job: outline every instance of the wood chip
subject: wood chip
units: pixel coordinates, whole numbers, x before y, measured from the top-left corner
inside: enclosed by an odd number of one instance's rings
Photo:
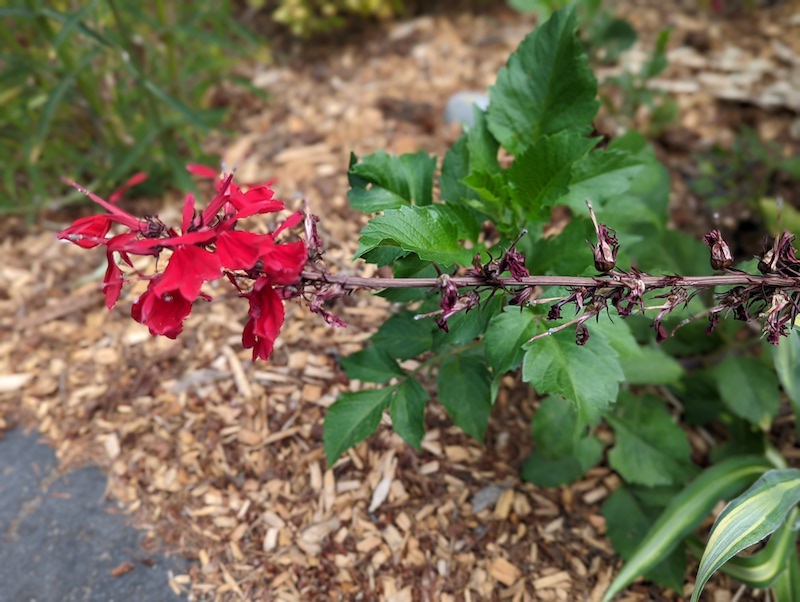
[[[520,570],[506,559],[502,557],[497,557],[491,564],[489,568],[489,575],[501,583],[507,586],[513,585],[521,576]]]

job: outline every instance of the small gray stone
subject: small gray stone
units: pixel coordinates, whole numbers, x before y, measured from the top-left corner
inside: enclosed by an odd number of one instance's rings
[[[462,91],[451,96],[446,105],[444,113],[444,122],[448,124],[453,123],[460,123],[467,126],[471,126],[474,120],[473,109],[474,104],[480,109],[485,111],[489,105],[489,97],[484,93],[473,91]]]

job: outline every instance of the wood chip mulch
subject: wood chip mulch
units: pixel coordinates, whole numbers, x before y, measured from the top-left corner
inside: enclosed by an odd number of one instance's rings
[[[99,289],[104,256],[53,241],[57,225],[3,238],[0,247],[0,431],[20,425],[36,429],[53,445],[65,467],[93,461],[109,472],[108,492],[149,535],[150,546],[185,554],[198,561],[187,575],[169,575],[170,589],[200,600],[379,600],[389,602],[479,600],[599,600],[620,566],[606,537],[600,505],[620,481],[607,467],[599,467],[571,486],[546,491],[519,481],[519,466],[531,449],[529,425],[537,404],[535,393],[509,376],[497,402],[484,446],[455,429],[439,405],[430,405],[422,453],[407,447],[385,423],[377,435],[350,451],[332,467],[326,467],[321,437],[324,412],[340,393],[362,386],[347,380],[337,362],[342,355],[356,351],[393,308],[369,295],[355,296],[336,308],[349,327],[334,331],[302,307],[288,303],[286,323],[270,362],[253,364],[239,342],[247,311],[243,300],[218,292],[212,304],[197,306],[178,341],[152,337],[129,317],[130,305],[145,285],[134,284],[113,312],[106,311]],[[482,14],[425,17],[393,25],[307,65],[255,68],[254,82],[270,93],[269,101],[243,110],[237,139],[213,141],[243,182],[278,177],[277,192],[291,206],[306,197],[322,219],[320,232],[329,246],[326,258],[334,270],[368,275],[370,267],[350,262],[363,218],[347,209],[345,176],[350,150],[362,154],[381,149],[397,153],[424,150],[441,157],[460,130],[440,123],[444,104],[454,91],[484,89],[534,22],[504,9]],[[684,595],[637,583],[623,600],[677,600]],[[730,600],[739,587],[725,577],[716,577],[707,596],[718,602]],[[179,212],[178,197],[151,204],[165,220]],[[697,452],[707,451],[701,437],[692,437]]]

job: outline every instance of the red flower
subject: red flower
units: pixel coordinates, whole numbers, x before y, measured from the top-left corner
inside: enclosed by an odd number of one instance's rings
[[[154,289],[157,284],[157,279],[152,281],[145,292],[132,306],[131,313],[133,319],[142,324],[148,326],[150,333],[154,335],[162,335],[175,339],[183,328],[183,322],[190,313],[192,308],[192,303],[181,295],[179,290],[168,291],[161,295],[155,293]]]
[[[245,326],[242,339],[243,347],[247,349],[253,348],[253,362],[258,358],[267,360],[272,352],[274,344],[284,320],[284,310],[283,303],[279,296],[271,286],[267,278],[261,277],[256,280],[251,292],[241,295],[250,301],[249,314],[250,318]]]
[[[297,283],[307,258],[307,250],[303,242],[276,243],[275,239],[283,230],[298,225],[303,213],[294,213],[272,233],[260,234],[236,229],[240,219],[254,215],[279,211],[285,206],[267,185],[256,186],[245,192],[232,183],[232,174],[216,180],[216,196],[202,212],[196,211],[194,195],[188,193],[183,204],[180,230],[170,227],[153,215],[140,220],[113,204],[124,191],[145,178],[138,173],[107,201],[68,181],[108,212],[103,214],[80,219],[59,234],[59,238],[66,239],[84,248],[106,245],[107,267],[102,287],[107,307],[112,308],[120,296],[125,277],[117,261],[117,255],[132,268],[131,254],[159,257],[164,249],[173,251],[163,271],[152,278],[145,293],[132,305],[131,315],[136,321],[147,326],[152,334],[175,338],[182,331],[185,318],[191,313],[193,303],[198,297],[211,298],[201,292],[203,284],[225,275],[240,291],[238,282],[245,277],[256,280],[250,292],[241,294],[250,301],[249,318],[243,334],[243,345],[253,349],[253,358],[268,359],[284,320],[284,311],[281,292],[272,287]],[[217,177],[215,171],[204,166],[190,165],[189,171],[203,177]],[[112,238],[107,236],[114,222],[128,229]]]
[[[218,256],[198,246],[186,245],[179,245],[175,250],[163,274],[151,283],[155,294],[160,295],[166,294],[170,291],[178,291],[182,297],[192,302],[199,296],[202,285],[205,281],[215,280],[221,276],[221,271]]]

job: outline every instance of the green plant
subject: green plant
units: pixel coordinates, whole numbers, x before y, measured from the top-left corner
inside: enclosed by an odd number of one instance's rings
[[[484,293],[447,293],[449,278],[441,284],[444,298],[388,288],[381,296],[415,307],[392,317],[370,340],[367,348],[342,361],[349,376],[376,387],[343,395],[328,411],[324,440],[330,462],[374,431],[388,408],[396,432],[417,448],[424,433],[424,408],[430,396],[424,382],[434,380],[438,398],[458,426],[477,439],[483,438],[501,377],[512,370],[544,397],[532,422],[536,450],[523,464],[522,477],[543,486],[555,486],[575,479],[604,458],[625,482],[604,507],[610,538],[621,555],[632,560],[614,586],[615,592],[641,573],[670,588],[681,589],[685,571],[682,540],[703,521],[716,501],[738,493],[768,469],[764,436],[780,406],[774,365],[758,338],[731,323],[717,325],[720,315],[782,317],[771,326],[783,332],[796,313],[767,299],[758,301],[729,280],[712,295],[685,295],[674,288],[654,297],[644,292],[651,282],[642,272],[709,274],[710,268],[700,242],[667,228],[668,177],[641,136],[631,132],[600,150],[588,135],[597,107],[597,88],[584,49],[573,33],[576,19],[572,12],[558,12],[526,39],[498,75],[486,113],[476,110],[474,124],[449,150],[441,167],[439,199],[433,199],[431,183],[436,164],[425,154],[394,157],[379,152],[350,163],[350,205],[367,213],[382,212],[363,229],[357,256],[380,266],[392,266],[396,278],[435,277],[476,256],[473,273],[488,283]],[[730,440],[711,455],[717,464],[703,472],[692,462],[687,437],[661,398],[645,392],[654,387],[667,387],[685,406],[684,420],[697,425],[725,425]],[[539,301],[513,288],[487,286],[509,265],[508,255],[519,250],[530,273],[587,275],[588,279],[563,288],[545,286]],[[617,261],[638,267],[611,279],[631,279],[622,296],[602,298],[591,288],[591,274],[607,271]],[[646,81],[664,67],[665,33],[650,63],[628,84],[644,94]],[[715,269],[727,269],[733,260],[718,234],[707,237]],[[554,204],[568,207],[571,221],[556,236],[544,233]],[[604,223],[615,225],[615,235],[588,220],[582,205],[588,196]],[[608,451],[594,432],[602,422],[614,432],[614,444]],[[432,315],[450,332],[433,331],[414,318]],[[584,245],[596,229],[595,267]],[[562,306],[574,303],[577,317],[561,321]],[[610,301],[624,321],[606,319],[606,300]],[[509,168],[497,161],[499,147],[514,156]],[[709,315],[711,336],[690,317]],[[659,348],[648,342],[653,325],[662,344]],[[575,326],[578,345],[561,331]],[[656,314],[655,325],[644,319],[645,310]],[[598,257],[605,239],[607,263]],[[410,369],[402,366],[410,358],[418,358]],[[493,226],[488,235],[482,225],[487,219]],[[640,538],[646,552],[635,550]]]
[[[255,38],[232,18],[232,3],[207,1],[185,3],[160,0],[151,5],[113,0],[92,0],[78,5],[65,1],[19,0],[0,10],[2,46],[0,85],[0,150],[5,158],[0,176],[5,191],[0,197],[0,212],[22,212],[30,215],[52,201],[60,187],[58,177],[65,174],[91,182],[94,187],[116,187],[138,170],[149,171],[151,193],[173,184],[187,185],[181,157],[202,157],[203,134],[220,123],[225,111],[211,106],[214,89],[222,79],[234,80],[232,69],[236,60],[256,45]],[[101,179],[89,180],[92,174],[104,173]]]
[[[279,250],[272,239],[238,231],[238,218],[275,209],[264,186],[242,193],[227,176],[217,182],[217,196],[200,215],[188,198],[180,234],[153,217],[140,220],[93,196],[110,213],[77,221],[60,236],[84,247],[106,245],[108,262],[104,288],[114,301],[123,281],[115,256],[130,266],[129,253],[158,255],[163,248],[176,248],[164,272],[151,277],[147,298],[134,303],[133,317],[161,335],[176,336],[206,280],[228,277],[252,303],[242,343],[266,360],[284,317],[282,299],[301,298],[333,327],[343,325],[325,306],[355,289],[372,288],[397,305],[397,312],[379,327],[363,348],[341,360],[345,373],[363,386],[340,396],[328,410],[323,433],[326,456],[333,469],[340,455],[375,432],[387,410],[396,433],[419,450],[425,433],[425,412],[433,391],[455,424],[478,441],[484,438],[502,378],[511,373],[535,389],[540,398],[531,429],[536,448],[522,466],[522,477],[543,487],[569,483],[603,460],[623,481],[603,507],[609,538],[626,563],[605,597],[609,600],[640,575],[666,587],[682,589],[685,576],[684,546],[699,548],[690,536],[718,501],[738,494],[772,468],[787,468],[767,436],[781,405],[780,381],[796,410],[800,409],[800,337],[793,327],[800,311],[800,264],[791,233],[781,233],[754,262],[733,268],[731,251],[719,232],[711,229],[701,242],[667,227],[669,184],[666,171],[641,135],[631,132],[601,147],[591,131],[598,108],[597,83],[577,35],[575,10],[557,11],[521,43],[490,89],[488,110],[475,109],[473,125],[452,145],[441,164],[424,152],[393,156],[381,151],[351,160],[349,201],[354,208],[374,215],[361,231],[356,257],[393,271],[394,278],[363,278],[329,273],[316,227],[317,217],[305,212],[305,247]],[[798,569],[792,533],[780,524],[796,503],[796,472],[769,475],[721,516],[709,540],[698,584],[720,566],[760,587],[775,580],[774,591],[786,597],[796,590]],[[699,462],[692,457],[686,428],[712,428],[722,442]],[[724,562],[731,554],[778,528],[777,534],[754,560]],[[758,510],[771,520],[752,532],[742,527]],[[568,223],[557,229],[551,223],[555,206]],[[112,220],[129,231],[107,239]]]

